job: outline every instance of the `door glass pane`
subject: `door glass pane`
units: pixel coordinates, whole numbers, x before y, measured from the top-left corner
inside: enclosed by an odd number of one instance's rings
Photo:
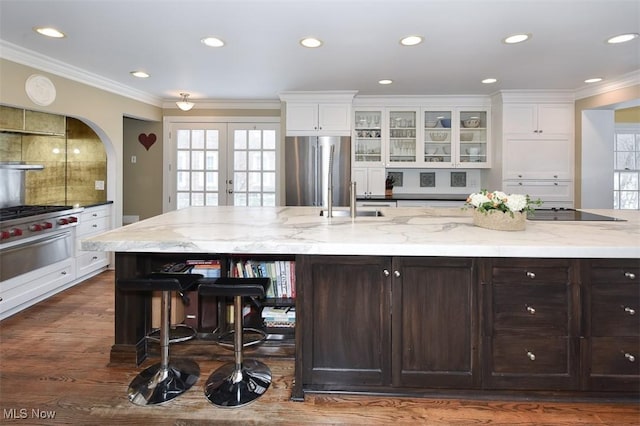
[[[247,152],[245,151],[237,151],[235,152],[234,153],[234,170],[246,170],[247,168]]]
[[[178,150],[176,154],[176,208],[180,209],[191,205],[198,206],[207,205],[217,205],[219,197],[219,149],[219,139],[220,131],[216,129],[177,129],[176,133]]]
[[[249,154],[249,170],[261,170],[262,157],[262,153],[259,151],[250,151]]]
[[[242,205],[261,206],[266,199],[271,205],[275,205],[276,177],[276,131],[271,129],[259,129],[255,128],[250,130],[235,130],[233,159],[234,167],[234,175],[233,188],[235,205]],[[240,193],[245,193],[241,197]]]
[[[192,133],[191,149],[204,149],[205,132],[204,130],[193,130]]]
[[[631,125],[620,124],[616,126],[614,142],[614,183],[613,188],[615,209],[632,209],[636,210],[640,209],[639,201],[640,197],[640,127]]]

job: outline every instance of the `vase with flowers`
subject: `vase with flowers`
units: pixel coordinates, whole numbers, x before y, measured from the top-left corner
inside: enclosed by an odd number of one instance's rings
[[[515,194],[509,194],[499,191],[488,192],[486,189],[479,192],[470,194],[466,201],[465,208],[474,208],[473,215],[474,225],[485,228],[496,230],[504,230],[511,231],[524,230],[526,223],[525,221],[527,213],[534,211],[534,206],[538,206],[542,204],[541,200],[531,200],[529,195]]]

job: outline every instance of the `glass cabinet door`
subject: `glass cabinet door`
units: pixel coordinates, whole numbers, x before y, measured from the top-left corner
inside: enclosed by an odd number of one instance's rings
[[[461,110],[459,115],[460,119],[459,144],[459,159],[460,163],[470,166],[475,165],[472,163],[485,163],[488,161],[487,128],[487,111],[471,111]]]
[[[381,164],[383,160],[382,153],[382,111],[355,111],[355,118],[354,122],[355,132],[355,142],[353,146],[354,152],[354,163],[377,163]]]
[[[415,163],[417,159],[417,147],[416,130],[417,115],[416,111],[389,111],[389,163],[396,165],[403,165],[399,163]]]
[[[424,111],[424,162],[432,166],[445,166],[447,163],[450,168],[452,161],[452,133],[451,129],[452,117],[452,111]]]

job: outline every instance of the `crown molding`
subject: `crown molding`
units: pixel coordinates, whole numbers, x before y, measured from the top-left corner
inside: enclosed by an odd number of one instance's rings
[[[575,99],[577,100],[593,96],[599,95],[616,90],[622,89],[640,84],[640,70],[636,70],[610,81],[605,81],[598,83],[585,86],[575,91]]]
[[[84,84],[141,102],[159,107],[162,105],[162,99],[149,94],[95,74],[73,66],[50,57],[28,50],[4,40],[0,39],[0,58],[8,60]]]

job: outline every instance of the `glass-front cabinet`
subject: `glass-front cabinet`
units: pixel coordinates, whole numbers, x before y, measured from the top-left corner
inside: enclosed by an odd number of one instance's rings
[[[466,107],[427,105],[420,107],[362,106],[354,109],[354,128],[352,141],[353,163],[354,167],[418,168],[490,168],[490,133],[489,129],[490,115],[489,107],[479,106]]]
[[[485,167],[488,162],[488,123],[487,111],[478,110],[474,111],[470,110],[459,110],[459,116],[460,124],[458,137],[459,137],[459,167]]]
[[[453,108],[451,110],[443,109],[439,110],[423,109],[424,129],[423,133],[424,161],[422,167],[431,168],[481,168],[488,167],[488,139],[489,141],[487,124],[489,119],[487,110],[477,110]]]
[[[424,119],[423,123],[424,127],[423,137],[424,143],[424,157],[425,167],[452,167],[455,150],[453,148],[452,119],[454,113],[450,110],[423,110],[423,115]]]
[[[391,167],[397,167],[410,166],[416,163],[418,158],[417,125],[418,114],[416,110],[407,110],[395,109],[388,112],[389,135],[387,165]]]
[[[354,113],[354,129],[353,158],[355,166],[369,166],[382,165],[384,160],[383,141],[383,109],[374,110],[362,109],[357,109]]]

